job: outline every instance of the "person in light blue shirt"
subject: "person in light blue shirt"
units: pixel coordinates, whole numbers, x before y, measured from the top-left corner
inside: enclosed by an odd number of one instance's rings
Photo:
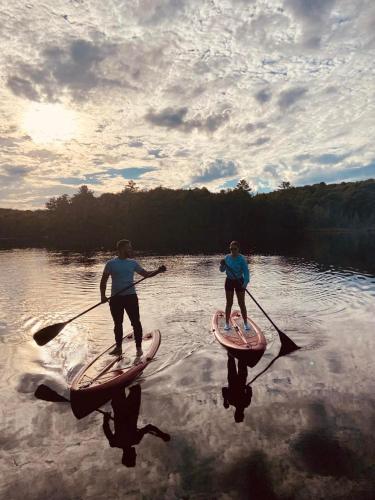
[[[118,256],[110,260],[106,263],[100,283],[101,301],[105,302],[108,300],[106,296],[106,284],[110,275],[112,279],[111,297],[109,301],[110,309],[114,323],[114,331],[116,343],[116,348],[110,353],[114,355],[121,355],[122,351],[123,329],[123,324],[124,310],[126,312],[133,328],[138,358],[143,355],[142,348],[142,327],[140,319],[138,300],[135,288],[132,284],[134,280],[134,274],[135,272],[144,277],[150,277],[166,270],[165,266],[160,266],[156,271],[147,271],[141,267],[137,261],[131,258],[133,253],[131,242],[124,239],[117,242],[117,248]]]
[[[245,302],[245,290],[250,280],[247,258],[239,253],[240,247],[238,241],[232,241],[229,248],[231,253],[225,256],[225,258],[220,261],[220,272],[226,272],[225,290],[226,292],[226,320],[224,330],[228,331],[231,329],[230,320],[231,311],[233,303],[234,291],[236,291],[236,295],[243,319],[244,320],[245,330],[251,330],[247,320],[247,312]]]

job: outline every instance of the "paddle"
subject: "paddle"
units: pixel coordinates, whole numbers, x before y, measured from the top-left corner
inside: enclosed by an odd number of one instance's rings
[[[252,295],[245,287],[246,294],[247,293],[263,313],[271,323],[274,327],[278,333],[281,343],[281,348],[280,353],[282,349],[283,349],[289,353],[301,348],[295,344],[285,333],[280,330],[266,312]],[[229,271],[233,276],[235,280],[238,280],[232,268],[225,262],[225,265]]]
[[[156,273],[151,276],[147,276],[129,285],[113,295],[104,301],[99,302],[82,312],[73,317],[67,321],[47,326],[36,332],[33,336],[34,340],[39,346],[43,346],[55,338],[67,324],[106,302],[107,302],[112,298],[120,294],[135,285],[140,283],[146,279],[166,270],[165,266],[161,266]]]
[[[247,385],[250,385],[268,370],[275,362],[275,361],[281,357],[291,353],[295,351],[297,349],[296,348],[282,343],[281,346],[280,350],[277,356],[273,359],[271,361],[266,367],[249,382],[248,381]],[[292,344],[295,345],[294,342],[291,341]],[[301,347],[297,347],[298,350]]]
[[[36,398],[46,401],[51,402],[69,402],[70,404],[70,400],[60,395],[47,386],[43,384],[42,384],[37,387],[37,388],[34,394]],[[104,415],[107,413],[102,410],[98,409],[94,410]],[[110,418],[113,420],[112,416]]]

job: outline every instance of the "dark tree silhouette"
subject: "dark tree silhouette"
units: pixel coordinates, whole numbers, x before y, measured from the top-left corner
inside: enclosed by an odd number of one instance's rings
[[[282,181],[280,185],[279,184],[278,189],[282,190],[287,189],[289,189],[293,187],[289,181]]]
[[[123,192],[137,192],[139,189],[134,180],[129,180],[125,187],[124,186]]]
[[[240,191],[244,191],[250,193],[251,193],[252,189],[249,185],[247,181],[245,179],[241,179],[237,184],[235,189]]]
[[[73,197],[64,194],[47,201],[45,210],[26,211],[5,209],[0,209],[0,242],[14,242],[19,245],[55,247],[62,249],[89,250],[114,247],[115,241],[122,237],[132,239],[138,248],[150,252],[178,253],[199,252],[213,252],[224,249],[229,241],[236,238],[241,240],[243,250],[270,243],[293,245],[293,241],[300,241],[307,232],[313,230],[361,230],[371,231],[375,230],[375,180],[327,185],[323,183],[300,187],[285,186],[273,192],[251,195],[250,186],[242,179],[234,190],[212,193],[205,188],[183,189],[171,189],[160,187],[149,190],[140,190],[134,181],[130,181],[119,194],[107,193],[97,196],[86,186],[81,186]]]

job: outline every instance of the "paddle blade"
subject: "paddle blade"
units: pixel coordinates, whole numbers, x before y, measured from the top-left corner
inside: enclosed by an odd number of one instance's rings
[[[74,415],[77,419],[81,419],[87,416],[94,411],[103,412],[98,408],[103,405],[112,399],[113,393],[112,389],[108,389],[106,390],[102,390],[97,393],[95,391],[91,392],[77,390],[78,391],[72,390],[70,392],[70,399],[72,411]]]
[[[51,402],[69,402],[69,400],[60,395],[51,389],[47,386],[43,384],[39,385],[41,386],[38,386],[34,394],[36,398],[46,401]]]
[[[289,354],[301,348],[293,342],[286,334],[279,330],[278,331],[281,343],[281,347],[280,349],[279,356],[281,356]]]
[[[42,346],[46,344],[55,338],[66,325],[68,323],[66,322],[62,323],[59,323],[45,327],[38,331],[33,335],[33,337],[36,343],[40,346]]]

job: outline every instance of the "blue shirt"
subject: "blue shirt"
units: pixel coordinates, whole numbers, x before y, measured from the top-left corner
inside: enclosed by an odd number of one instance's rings
[[[140,273],[144,270],[135,259],[120,259],[119,256],[108,261],[105,266],[104,271],[111,276],[112,282],[111,295],[115,294],[124,288],[130,285],[134,282],[134,272]],[[136,291],[134,285],[128,289],[118,295],[129,295],[136,294]]]
[[[250,280],[250,276],[249,272],[247,259],[241,254],[234,258],[231,254],[227,254],[224,259],[226,263],[230,267],[231,271],[225,266],[220,265],[220,271],[222,272],[226,271],[226,274],[229,279],[239,279],[243,278],[244,281],[243,286],[245,289]]]

